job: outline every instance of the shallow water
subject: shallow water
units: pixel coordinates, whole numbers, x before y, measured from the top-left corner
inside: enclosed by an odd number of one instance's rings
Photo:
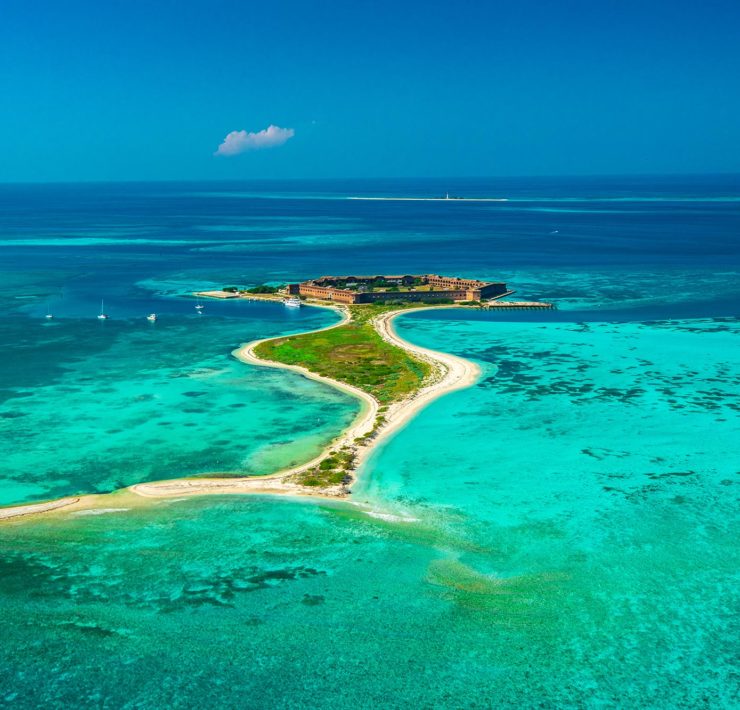
[[[471,357],[485,368],[479,384],[434,403],[369,460],[355,499],[369,504],[370,515],[361,507],[235,497],[165,502],[134,510],[114,508],[94,516],[67,514],[1,528],[5,548],[0,593],[7,619],[1,680],[18,702],[97,703],[103,696],[110,705],[213,704],[256,707],[457,706],[641,706],[649,696],[651,707],[732,706],[736,550],[736,406],[739,382],[727,371],[740,327],[732,319],[619,324],[505,323],[404,317],[398,331],[412,341]]]
[[[529,707],[728,708],[737,705],[736,619],[738,422],[738,183],[734,177],[695,180],[487,181],[327,184],[2,187],[0,193],[3,268],[2,294],[9,306],[0,321],[5,368],[0,370],[3,501],[29,500],[214,469],[256,473],[311,454],[353,416],[356,403],[298,375],[247,367],[229,355],[242,341],[326,325],[332,314],[242,302],[209,302],[201,319],[183,294],[196,289],[349,271],[437,271],[506,279],[523,298],[553,298],[561,308],[554,313],[493,315],[445,311],[403,316],[398,331],[413,342],[465,356],[482,365],[480,382],[432,404],[375,453],[354,488],[356,505],[231,496],[133,503],[124,495],[112,495],[102,509],[12,521],[0,526],[0,703],[13,707]],[[508,204],[352,202],[347,195],[440,194],[510,197]],[[93,320],[103,295],[111,321]],[[151,310],[162,316],[153,327],[142,319]],[[48,301],[60,320],[43,321]]]
[[[315,456],[359,412],[358,402],[338,391],[281,371],[247,366],[230,355],[240,343],[268,335],[301,331],[330,324],[337,315],[322,309],[302,309],[299,315],[289,314],[281,304],[251,304],[244,306],[242,317],[223,318],[207,313],[203,315],[168,314],[152,325],[142,318],[102,322],[76,319],[33,322],[18,318],[0,322],[6,361],[13,364],[0,372],[0,447],[5,452],[0,477],[0,505],[93,492],[109,492],[138,482],[213,472],[243,474],[268,473]],[[296,421],[301,421],[300,436],[296,436]]]

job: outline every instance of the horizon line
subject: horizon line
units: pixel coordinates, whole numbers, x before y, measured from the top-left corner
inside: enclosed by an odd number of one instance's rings
[[[27,185],[74,185],[155,184],[222,183],[267,182],[330,182],[345,181],[442,180],[523,180],[556,179],[643,178],[740,177],[740,168],[736,171],[703,172],[585,173],[557,174],[478,175],[392,176],[350,177],[261,177],[227,178],[198,178],[176,179],[166,178],[144,179],[91,179],[69,180],[0,180],[0,186]]]

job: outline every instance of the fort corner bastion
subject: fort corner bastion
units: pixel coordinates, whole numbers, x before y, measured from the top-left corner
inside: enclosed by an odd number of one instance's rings
[[[391,300],[396,301],[427,301],[431,300],[476,301],[501,297],[510,293],[504,282],[490,282],[431,274],[415,275],[406,274],[400,275],[348,276],[327,276],[287,286],[288,294],[331,301],[346,304],[360,304]]]

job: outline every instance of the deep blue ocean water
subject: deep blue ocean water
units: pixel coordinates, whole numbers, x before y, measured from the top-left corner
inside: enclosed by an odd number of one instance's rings
[[[374,512],[352,505],[234,497],[162,502],[128,510],[124,499],[102,515],[63,514],[0,526],[0,614],[5,621],[0,661],[0,702],[11,706],[204,707],[734,707],[737,703],[737,514],[740,263],[740,176],[701,177],[42,185],[0,185],[0,348],[0,505],[77,493],[111,491],[138,481],[207,472],[262,473],[312,455],[356,414],[355,401],[290,373],[249,368],[229,354],[243,341],[327,325],[335,316],[309,307],[296,313],[276,304],[209,302],[200,317],[189,294],[195,289],[294,280],[330,273],[429,272],[505,280],[522,298],[554,300],[558,312],[498,315],[448,311],[403,316],[398,328],[407,339],[474,359],[484,372],[476,386],[436,401],[368,460],[354,494]],[[503,202],[354,200],[348,197],[436,197],[506,198]],[[97,322],[101,298],[111,320]]]

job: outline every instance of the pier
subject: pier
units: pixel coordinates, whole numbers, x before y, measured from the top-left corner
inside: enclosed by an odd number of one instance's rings
[[[488,302],[482,304],[481,307],[487,310],[556,310],[555,304],[547,302],[525,301],[504,301],[497,300]]]

